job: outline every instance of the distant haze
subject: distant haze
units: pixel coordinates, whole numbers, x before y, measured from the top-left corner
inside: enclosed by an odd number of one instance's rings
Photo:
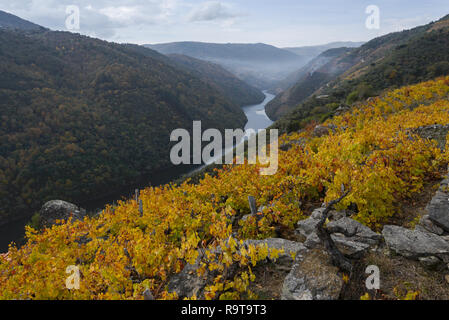
[[[302,67],[319,54],[329,49],[343,46],[356,47],[363,43],[339,42],[314,47],[294,48],[282,49],[269,45],[261,43],[255,44],[227,44],[192,42],[176,42],[170,43],[151,45],[146,45],[146,47],[156,50],[163,54],[180,54],[220,64],[243,80],[256,87],[262,90],[270,88],[276,83],[282,80],[293,71],[295,71]]]

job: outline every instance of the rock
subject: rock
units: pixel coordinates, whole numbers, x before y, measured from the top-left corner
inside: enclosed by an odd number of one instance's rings
[[[449,205],[448,178],[442,182],[440,187],[431,201],[426,208],[428,215],[429,219],[437,226],[448,232],[449,232]]]
[[[303,146],[305,145],[305,139],[301,139],[297,140],[293,140],[281,145],[279,148],[280,150],[285,151],[289,151],[292,147],[296,145]]]
[[[317,230],[317,226],[319,223],[322,212],[325,208],[320,208],[315,210],[309,218],[302,220],[297,223],[297,229],[294,231],[305,239],[304,245],[309,249],[314,248],[320,245],[321,241],[318,236],[316,232]]]
[[[422,257],[436,256],[445,262],[449,262],[449,243],[435,234],[428,232],[424,232],[417,230],[412,230],[397,226],[388,225],[383,228],[382,233],[385,239],[387,246],[394,252],[407,258],[417,260]]]
[[[445,147],[446,141],[446,137],[449,132],[449,125],[445,125],[437,124],[435,125],[425,126],[414,129],[412,132],[419,135],[421,137],[425,139],[427,139],[436,140],[439,148],[443,150]]]
[[[147,289],[143,292],[144,300],[150,301],[151,300],[155,300],[154,296],[153,295],[149,289]]]
[[[444,234],[444,230],[433,223],[429,216],[430,215],[424,215],[420,220],[419,224],[416,228],[421,231],[425,231],[429,232],[434,233],[441,236],[442,235]],[[417,227],[422,227],[422,229],[420,229]]]
[[[320,137],[331,134],[330,133],[331,129],[326,126],[322,125],[318,125],[314,128],[313,135],[316,137]]]
[[[340,233],[347,237],[351,238],[351,241],[359,242],[371,245],[374,245],[378,243],[382,240],[382,236],[376,233],[369,228],[354,220],[348,217],[344,217],[336,221],[333,221],[327,224],[327,229],[332,233]]]
[[[319,237],[317,233],[311,233],[306,239],[304,243],[305,246],[310,249],[315,249],[313,248],[321,247],[322,245],[321,239]]]
[[[290,272],[285,279],[283,285],[281,299],[284,300],[334,300],[338,299],[344,283],[341,276],[338,273],[338,268],[332,265],[330,256],[326,251],[315,249],[301,254],[297,255],[295,262]]]
[[[48,202],[44,204],[39,213],[41,220],[42,225],[49,227],[55,224],[57,220],[66,220],[71,217],[75,220],[82,220],[86,214],[85,210],[71,203],[66,202],[61,200],[54,200]]]
[[[344,235],[336,235],[334,233],[331,237],[339,250],[342,254],[349,258],[358,259],[362,257],[369,249],[370,245],[365,243],[352,240],[352,238],[345,237]]]
[[[312,216],[304,220],[302,220],[297,223],[297,227],[296,232],[303,236],[307,238],[308,237],[314,233],[316,233],[316,229],[319,223],[319,219],[315,218],[312,213]]]
[[[337,116],[345,113],[349,111],[350,109],[350,107],[345,105],[340,105],[334,112]]]
[[[206,270],[205,275],[199,276],[197,271],[201,264],[201,259],[202,255],[199,251],[199,256],[194,264],[187,264],[180,273],[173,275],[170,279],[167,286],[168,292],[176,292],[179,298],[192,298],[195,294],[197,298],[201,298],[204,290],[207,284],[211,282],[216,275],[216,271],[212,272]],[[229,271],[232,276],[235,268],[231,268]],[[218,248],[216,253],[221,252]]]
[[[247,240],[243,243],[246,245],[262,246],[267,245],[268,249],[284,250],[284,252],[280,254],[278,259],[275,261],[278,263],[292,263],[293,261],[292,255],[295,255],[302,252],[304,252],[308,249],[302,243],[278,238],[268,238],[270,239],[258,240]]]
[[[418,259],[421,263],[423,265],[427,268],[432,269],[433,269],[441,265],[442,265],[442,261],[438,258],[434,256],[430,256],[428,257],[422,257]]]

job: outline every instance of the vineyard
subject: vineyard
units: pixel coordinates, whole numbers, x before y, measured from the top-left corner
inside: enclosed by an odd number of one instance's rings
[[[342,185],[350,192],[337,206],[338,210],[353,208],[355,214],[352,218],[377,231],[400,212],[399,202],[409,199],[421,191],[428,180],[440,179],[442,168],[448,167],[449,149],[443,150],[437,147],[437,142],[421,138],[413,129],[425,126],[449,123],[449,76],[391,91],[352,108],[350,112],[336,116],[321,125],[329,128],[329,134],[320,136],[314,134],[315,123],[300,132],[280,137],[279,145],[290,146],[279,151],[279,172],[271,176],[260,175],[258,165],[229,165],[203,178],[197,185],[188,180],[180,185],[168,185],[148,188],[140,192],[139,201],[133,199],[109,206],[99,215],[79,221],[67,221],[40,231],[27,227],[27,243],[19,250],[12,244],[8,253],[0,256],[0,299],[144,299],[144,292],[150,292],[155,299],[178,299],[177,294],[168,290],[167,285],[170,278],[181,271],[187,265],[199,261],[198,275],[213,275],[204,291],[204,297],[189,297],[212,299],[250,299],[258,297],[250,289],[250,283],[255,280],[254,268],[268,257],[274,259],[283,252],[262,246],[244,245],[245,239],[263,239],[285,234],[294,229],[295,224],[309,215],[308,204],[327,202],[341,197]],[[72,264],[80,268],[81,278],[79,290],[67,290],[66,285],[66,268]],[[251,212],[247,197],[252,195],[263,209],[255,215],[242,219]],[[231,277],[230,269],[237,267],[237,272]]]

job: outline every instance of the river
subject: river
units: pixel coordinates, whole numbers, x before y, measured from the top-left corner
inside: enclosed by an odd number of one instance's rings
[[[127,198],[134,194],[134,189],[142,189],[150,185],[156,186],[168,183],[178,178],[183,175],[196,172],[205,166],[196,167],[188,166],[183,166],[169,169],[147,177],[142,177],[141,181],[138,185],[128,186],[123,188],[117,192],[108,196],[99,198],[85,203],[80,202],[79,205],[91,212],[95,212],[96,210],[100,210],[107,204],[112,203],[112,201]],[[265,112],[265,107],[275,96],[264,91],[265,99],[262,103],[243,107],[242,108],[248,119],[245,130],[252,129],[256,131],[260,129],[264,129],[268,127],[273,123],[267,116]],[[23,244],[24,232],[24,226],[30,221],[30,216],[13,222],[0,227],[0,253],[7,252],[9,243],[14,242],[19,245]]]

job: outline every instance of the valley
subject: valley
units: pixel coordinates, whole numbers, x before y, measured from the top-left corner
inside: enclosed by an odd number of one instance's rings
[[[214,316],[229,308],[198,307],[193,300],[266,300],[273,304],[277,300],[449,300],[449,14],[449,5],[437,0],[426,6],[398,1],[368,6],[353,3],[351,8],[324,1],[299,4],[291,1],[249,3],[164,1],[113,1],[80,6],[48,2],[36,9],[35,2],[0,4],[0,300],[145,300],[150,303],[155,300],[190,300],[180,308],[165,308],[167,318],[172,313]],[[248,131],[264,129],[254,140]]]
[[[90,213],[95,213],[104,209],[106,205],[113,203],[119,200],[131,198],[134,194],[136,189],[141,190],[149,186],[158,186],[167,184],[182,177],[185,178],[202,170],[208,165],[195,166],[197,165],[184,165],[180,166],[172,166],[160,171],[154,172],[148,175],[143,175],[138,178],[139,182],[128,185],[123,185],[118,189],[104,196],[87,201],[81,201],[76,204],[85,209]],[[31,221],[32,215],[27,215],[17,220],[1,225],[0,226],[0,253],[7,252],[9,244],[13,242],[20,246],[24,243],[25,227]],[[275,97],[267,92],[264,92],[265,98],[262,103],[253,105],[241,106],[248,120],[244,128],[245,130],[252,129],[256,130],[268,128],[272,123],[265,113],[265,106]],[[225,150],[226,153],[233,150]]]

